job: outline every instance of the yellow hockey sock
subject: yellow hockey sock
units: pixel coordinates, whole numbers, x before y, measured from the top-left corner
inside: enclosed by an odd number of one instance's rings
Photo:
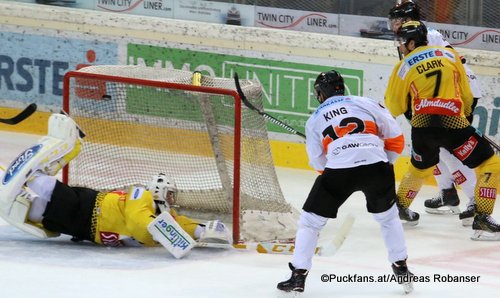
[[[426,178],[432,175],[433,167],[423,170],[415,168],[411,163],[409,169],[403,177],[400,183],[397,191],[397,195],[398,203],[401,207],[405,208],[409,208],[409,207],[421,188]]]

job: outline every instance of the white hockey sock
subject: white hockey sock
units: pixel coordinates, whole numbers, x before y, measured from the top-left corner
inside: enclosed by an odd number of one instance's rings
[[[383,236],[384,242],[388,252],[388,258],[391,263],[393,263],[397,261],[406,259],[407,255],[407,251],[405,241],[403,227],[399,218],[398,211],[395,203],[391,208],[386,211],[379,213],[373,214],[373,216],[380,225],[381,231]]]
[[[37,195],[32,199],[31,207],[28,215],[28,219],[32,222],[39,223],[42,221],[45,210],[47,205],[50,200],[56,184],[56,179],[51,176],[41,175],[29,180],[26,184],[31,191]]]
[[[449,169],[447,164],[445,162],[441,157],[443,153],[442,152],[447,150],[441,149],[440,150],[440,160],[438,164],[436,165],[439,171],[439,174],[435,175],[434,176],[435,179],[440,190],[447,189],[449,189],[453,187],[454,181],[453,177]]]
[[[465,165],[457,158],[452,154],[446,150],[441,148],[439,156],[441,162],[437,165],[441,165],[442,163],[446,164],[449,170],[449,175],[457,185],[460,185],[464,193],[471,201],[474,197],[474,192],[476,181],[476,175],[474,170],[470,168]],[[440,185],[438,180],[438,184]]]
[[[310,270],[312,263],[312,257],[315,251],[319,237],[319,233],[326,223],[328,219],[313,213],[302,211],[299,221],[299,226],[296,234],[294,254],[291,262],[295,268]]]
[[[474,170],[470,168],[463,164],[460,160],[450,153],[447,150],[445,154],[440,154],[440,156],[448,166],[451,172],[451,174],[456,184],[460,186],[467,197],[472,200],[474,197],[474,191],[476,183],[476,174]]]

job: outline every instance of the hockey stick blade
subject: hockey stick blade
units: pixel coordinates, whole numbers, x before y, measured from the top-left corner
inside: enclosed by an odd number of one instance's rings
[[[342,246],[354,223],[355,218],[349,213],[342,223],[333,240],[322,248],[319,253],[320,256],[333,256],[340,248]]]
[[[7,118],[7,119],[0,118],[0,123],[2,123],[10,125],[15,125],[23,121],[33,114],[37,109],[37,105],[35,103],[31,103],[33,104],[28,105],[24,110],[17,115],[11,118]]]
[[[279,120],[268,114],[260,110],[256,107],[251,104],[246,97],[241,88],[238,75],[236,72],[234,75],[234,77],[236,89],[241,99],[245,106],[261,115],[265,119],[269,121],[274,124],[275,124],[292,133],[301,137],[306,138],[306,136],[292,127]]]
[[[292,255],[295,247],[294,243],[280,242],[253,242],[247,243],[231,244],[215,243],[198,241],[194,247],[216,248],[227,249],[231,249],[241,251],[254,251],[259,253],[268,254],[285,254]],[[315,254],[317,254],[321,251],[322,247],[318,246],[316,249]]]

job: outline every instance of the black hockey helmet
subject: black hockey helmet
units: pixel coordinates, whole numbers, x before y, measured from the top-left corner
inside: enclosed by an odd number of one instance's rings
[[[331,70],[326,72],[321,72],[318,76],[314,84],[315,89],[318,101],[322,103],[320,96],[320,94],[323,94],[325,99],[333,96],[340,95],[344,95],[345,88],[344,85],[344,81],[342,77],[336,70]]]
[[[412,20],[420,20],[421,18],[420,10],[417,4],[411,1],[408,1],[397,5],[390,9],[389,14],[388,16],[389,20],[396,19],[405,19],[409,18]]]
[[[414,40],[415,44],[415,47],[424,46],[428,44],[427,33],[427,28],[422,22],[418,21],[410,21],[403,24],[398,30],[396,34],[396,41],[400,43],[404,43],[406,46],[409,41]]]

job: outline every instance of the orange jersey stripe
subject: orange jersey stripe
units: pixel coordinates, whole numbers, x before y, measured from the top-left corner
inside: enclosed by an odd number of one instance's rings
[[[337,139],[345,136],[346,135],[351,133],[357,129],[358,129],[358,125],[355,123],[349,123],[348,125],[344,126],[337,126],[333,128],[333,129],[335,133],[335,138],[333,138],[328,135],[322,140],[323,147],[326,153],[328,145],[335,139]],[[358,133],[371,134],[378,135],[378,128],[375,122],[371,121],[363,121],[364,127],[365,128],[361,131],[355,132]]]
[[[329,136],[327,135],[322,141],[323,148],[326,153],[328,149],[328,145],[333,142],[333,139]]]
[[[384,148],[387,150],[395,152],[399,154],[401,154],[404,148],[404,142],[405,142],[403,133],[400,135],[394,138],[389,138],[384,140]]]
[[[334,127],[335,134],[336,134],[339,138],[344,136],[358,129],[358,124],[354,123],[350,123],[346,126],[338,126]],[[356,132],[359,133],[368,133],[376,135],[378,134],[378,129],[376,123],[372,121],[363,121],[364,127],[365,128],[361,131]]]

